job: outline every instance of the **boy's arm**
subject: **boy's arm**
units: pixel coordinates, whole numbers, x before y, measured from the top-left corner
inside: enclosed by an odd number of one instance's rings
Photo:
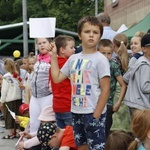
[[[54,82],[57,83],[61,82],[62,81],[68,77],[66,76],[60,72],[59,66],[58,65],[58,61],[56,51],[56,46],[54,45],[53,44],[50,48],[49,53],[51,57],[51,74]]]
[[[100,81],[101,93],[98,101],[97,104],[96,108],[93,115],[94,118],[99,119],[106,104],[109,97],[110,91],[110,77],[108,76],[106,76],[100,79]]]
[[[125,82],[124,83],[122,75],[118,75],[120,76],[116,76],[116,78],[121,87],[119,98],[116,104],[114,104],[113,109],[114,112],[117,112],[118,111],[121,104],[121,102],[122,102],[126,92],[127,86]]]

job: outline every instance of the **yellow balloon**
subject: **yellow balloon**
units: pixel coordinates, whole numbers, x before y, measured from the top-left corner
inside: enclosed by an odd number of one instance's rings
[[[19,58],[20,56],[20,51],[19,50],[15,50],[13,53],[13,55],[15,58]]]

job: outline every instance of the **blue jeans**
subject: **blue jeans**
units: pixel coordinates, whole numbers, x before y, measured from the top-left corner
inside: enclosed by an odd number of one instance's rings
[[[72,113],[71,112],[59,113],[55,112],[57,113],[55,113],[57,126],[61,128],[65,128],[66,126],[67,125],[72,126]]]
[[[105,129],[106,113],[102,114],[99,120],[98,120],[93,117],[93,113],[89,114],[72,114],[73,119],[73,123],[74,133],[76,144],[78,146],[85,144],[88,144],[90,150],[104,150],[105,148],[105,140],[106,142],[105,133]]]

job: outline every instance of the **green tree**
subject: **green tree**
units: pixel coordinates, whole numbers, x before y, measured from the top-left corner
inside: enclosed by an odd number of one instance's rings
[[[91,15],[95,15],[95,1],[93,0],[28,0],[27,3],[27,17],[29,21],[29,18],[48,17],[56,17],[56,26],[57,28],[61,28],[67,30],[74,31],[76,32],[77,23],[80,18],[84,16]],[[0,25],[22,22],[22,0],[1,0],[0,5]],[[98,12],[103,11],[103,0],[98,0]]]

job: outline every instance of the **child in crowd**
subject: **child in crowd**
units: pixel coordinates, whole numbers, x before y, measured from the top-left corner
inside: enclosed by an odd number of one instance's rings
[[[128,88],[125,97],[125,104],[129,107],[131,115],[132,115],[134,110],[137,109],[150,109],[150,101],[149,103],[150,97],[150,34],[146,34],[143,38],[142,37],[141,44],[144,55],[139,58],[134,66],[130,72],[128,71],[123,77],[125,82],[128,84]],[[129,74],[131,75],[128,75]]]
[[[133,67],[135,63],[139,57],[143,56],[143,54],[141,46],[141,41],[142,37],[147,33],[144,32],[136,32],[135,34],[131,39],[130,43],[130,47],[133,53],[133,55],[129,62],[129,68]]]
[[[53,93],[53,108],[56,116],[56,120],[57,126],[61,128],[65,128],[66,125],[72,125],[72,115],[70,111],[71,109],[71,86],[69,78],[68,78],[61,82],[56,84],[55,82],[54,84],[52,77],[50,77],[51,84]],[[58,57],[58,63],[60,70],[70,56],[73,54],[74,54],[75,50],[74,46],[75,42],[73,37],[70,36],[60,35],[54,39],[54,41],[56,45]]]
[[[23,57],[22,61],[23,65],[22,63],[21,68],[25,69],[28,73],[30,70],[29,69],[29,65],[28,56],[24,56],[26,57]]]
[[[32,132],[37,131],[40,124],[40,121],[37,119],[41,112],[44,107],[48,105],[52,105],[52,100],[53,98],[52,91],[49,90],[49,78],[50,60],[50,56],[48,52],[48,48],[50,44],[51,40],[48,38],[37,38],[36,40],[39,52],[40,52],[37,58],[37,61],[34,66],[34,73],[32,77],[31,84],[31,91],[32,95],[30,101],[30,132]]]
[[[129,145],[133,140],[133,137],[127,133],[123,131],[115,131],[111,133],[108,137],[106,141],[106,143],[105,150],[127,150],[127,149]]]
[[[29,68],[30,70],[28,74],[28,79],[27,77],[26,85],[24,91],[25,91],[24,95],[25,103],[28,104],[30,103],[31,95],[32,95],[31,90],[31,83],[34,73],[34,66],[37,60],[35,56],[30,57],[32,56],[30,56],[28,59],[29,64]]]
[[[107,107],[106,124],[106,136],[107,138],[110,132],[110,129],[112,125],[113,119],[112,121],[112,117],[113,113],[118,111],[120,107],[121,103],[123,100],[126,90],[126,85],[124,81],[123,80],[123,76],[122,76],[120,68],[118,64],[112,60],[111,60],[113,53],[113,45],[111,41],[107,39],[101,39],[98,45],[98,49],[101,53],[105,55],[109,61],[110,65],[111,80],[110,91],[110,95],[107,103]],[[117,81],[119,83],[121,87],[120,94],[118,100],[114,105],[113,103],[113,99],[115,94]]]
[[[75,144],[74,136],[73,131],[73,127],[71,126],[67,126],[63,129],[59,128],[57,128],[56,132],[52,137],[50,141],[48,143],[49,146],[55,148],[59,148],[59,150],[77,150],[77,148]]]
[[[54,82],[58,83],[69,77],[71,81],[72,91],[72,95],[71,110],[73,117],[73,126],[75,139],[78,150],[88,149],[92,150],[95,149],[99,149],[103,150],[105,146],[105,128],[106,108],[106,104],[109,96],[110,86],[110,72],[109,63],[106,57],[97,51],[96,47],[103,33],[103,27],[96,17],[92,16],[87,16],[78,21],[78,34],[79,38],[82,42],[82,52],[77,54],[72,54],[66,62],[64,66],[60,70],[58,64],[57,58],[56,49],[55,45],[51,45],[49,54],[51,55],[51,68],[52,72],[51,72]]]
[[[22,91],[22,102],[24,103],[28,103],[25,101],[28,101],[25,96],[26,95],[26,91],[25,88],[27,83],[28,77],[30,71],[29,66],[28,56],[24,56],[26,57],[23,57],[22,61],[23,65],[22,63],[21,68],[25,70],[26,71],[23,78],[22,77],[22,82],[20,82],[20,87]]]
[[[27,104],[23,104],[21,105],[20,105],[19,109],[19,113],[23,116],[18,116],[20,115],[16,116],[16,121],[15,119],[16,123],[18,123],[21,127],[26,128],[27,124],[28,126],[29,120],[29,105]]]
[[[114,50],[117,55],[116,58],[113,58],[113,62],[114,60],[119,66],[122,76],[126,72],[128,68],[128,64],[129,60],[127,49],[128,41],[128,39],[126,35],[122,33],[120,33],[116,35],[113,40]],[[119,109],[116,113],[113,114],[113,124],[111,128],[111,130],[123,130],[127,132],[130,132],[130,122],[131,120],[128,107],[125,105],[124,104],[123,100]],[[117,82],[117,85],[115,95],[113,101],[115,103],[117,102],[120,94],[120,86]]]
[[[38,118],[40,120],[41,124],[37,131],[32,133],[22,132],[21,135],[29,140],[19,142],[18,146],[16,147],[20,150],[24,149],[35,150],[51,150],[51,149],[48,145],[48,141],[51,140],[52,135],[56,132],[57,127],[55,123],[56,119],[55,118],[55,113],[53,111],[52,106],[48,106],[44,107],[41,113]]]
[[[136,110],[133,115],[132,123],[131,125],[132,131],[135,137],[135,138],[134,142],[133,140],[128,149],[129,150],[150,150],[150,109],[146,109],[142,110]]]
[[[19,80],[19,76],[16,70],[15,63],[13,59],[7,58],[4,62],[4,67],[6,72],[7,72],[3,77],[2,83],[1,92],[0,106],[4,108],[4,112],[5,124],[7,130],[8,128],[9,134],[3,137],[3,139],[13,139],[16,135],[16,131],[17,125],[16,127],[15,121],[8,110],[5,106],[6,103],[7,105],[11,111],[15,112],[15,114],[18,114],[18,109],[22,102],[21,97],[21,91],[19,87],[20,80],[19,82],[18,78]]]

